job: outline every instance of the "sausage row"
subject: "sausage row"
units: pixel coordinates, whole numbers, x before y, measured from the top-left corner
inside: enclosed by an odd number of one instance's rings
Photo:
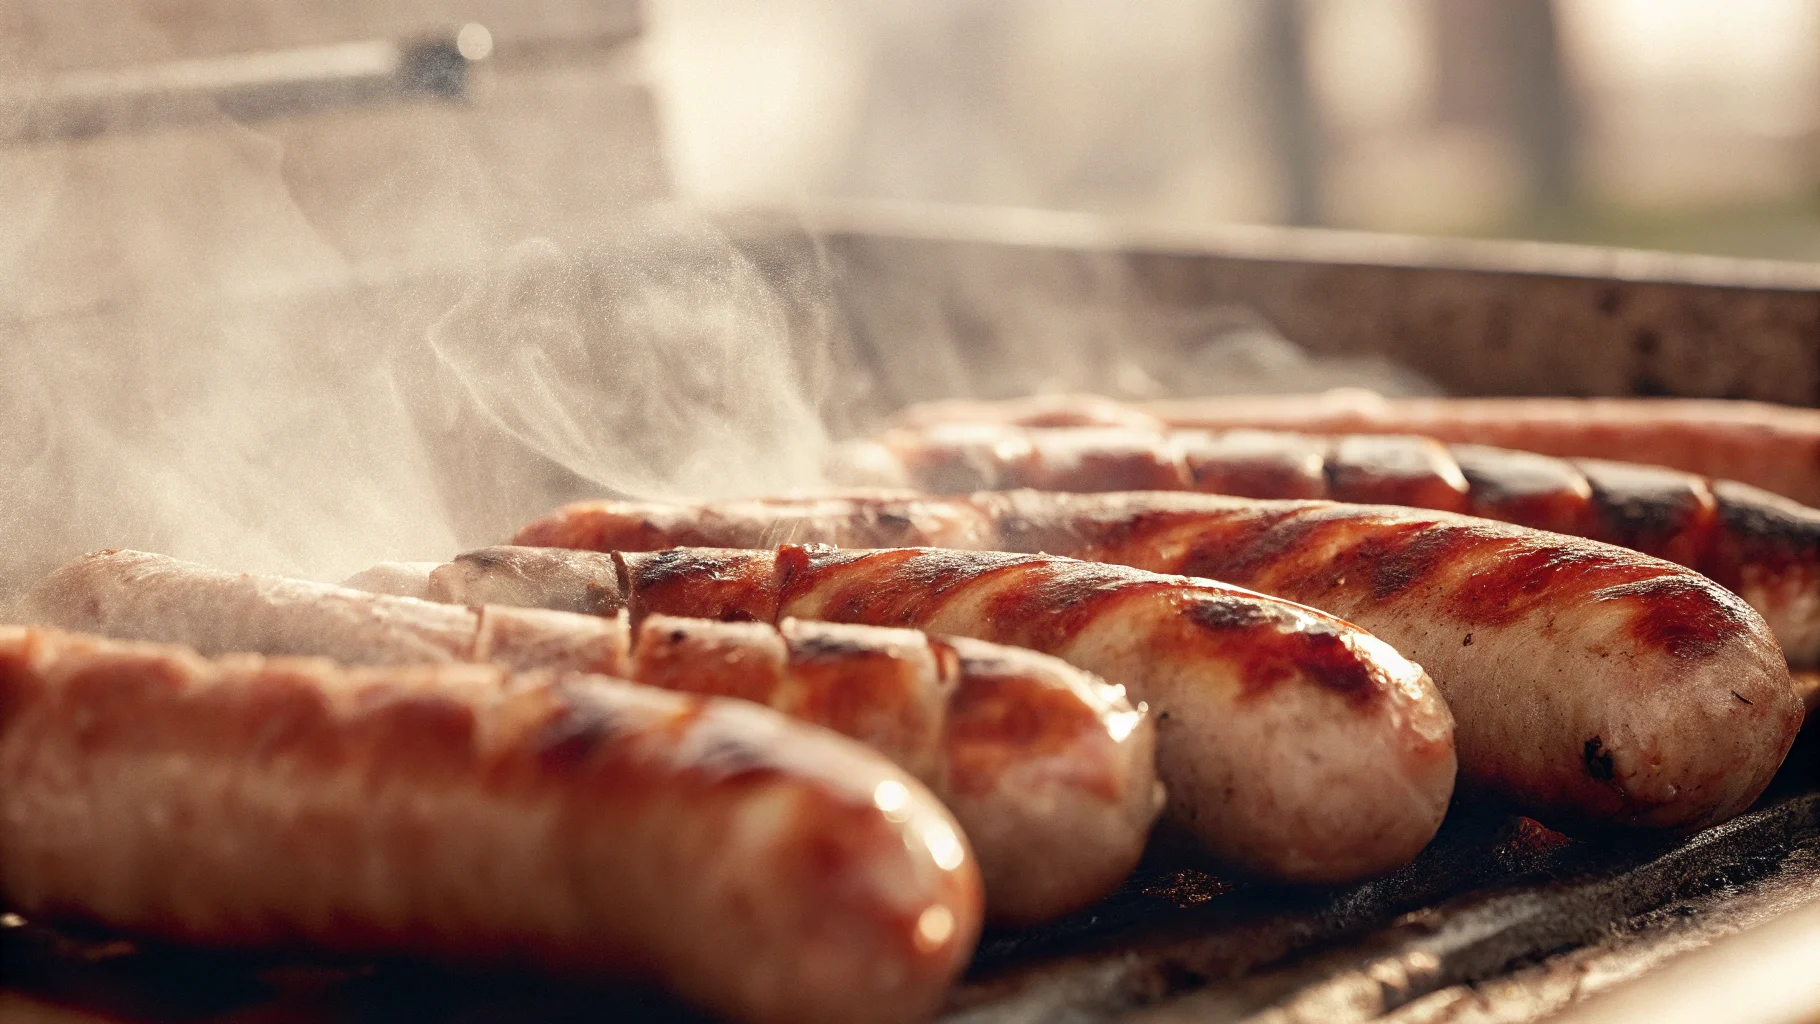
[[[1126,405],[1096,396],[1050,396],[995,402],[936,402],[903,410],[897,421],[908,426],[944,422],[980,422],[1046,426],[1111,426],[1216,429],[1252,428],[1323,433],[1417,434],[1449,442],[1483,444],[1556,456],[1613,459],[1743,482],[1812,506],[1820,506],[1820,410],[1742,401],[1658,398],[1387,398],[1352,388],[1319,394],[1248,396],[1166,400]]]
[[[609,618],[472,601],[472,608],[376,595],[328,585],[221,572],[152,553],[117,551],[85,556],[51,573],[27,599],[28,615],[39,623],[133,639],[183,643],[210,655],[239,651],[330,656],[350,665],[493,660],[517,669],[546,668],[597,672],[671,690],[747,699],[865,742],[931,786],[959,818],[978,851],[994,919],[1009,923],[1050,919],[1101,898],[1126,876],[1139,858],[1159,806],[1154,763],[1154,724],[1117,689],[1054,658],[966,639],[929,637],[920,633],[785,620],[780,627],[648,616],[634,630],[623,613]],[[455,600],[477,598],[469,586]]]
[[[645,976],[718,1013],[756,1022],[924,1019],[968,958],[981,921],[979,880],[958,825],[917,781],[861,745],[746,702],[692,697],[571,672],[515,675],[495,665],[447,664],[344,669],[324,659],[204,658],[180,647],[119,642],[37,628],[0,626],[0,892],[9,907],[38,919],[77,919],[209,946],[267,950],[300,944],[356,955],[429,954],[457,961]]]
[[[1394,435],[1327,436],[1250,430],[1157,432],[1133,428],[1041,428],[955,423],[888,431],[866,463],[898,474],[898,482],[944,494],[1029,487],[1059,491],[1186,490],[1255,498],[1304,498],[1419,507],[1467,514],[1614,543],[1691,567],[1743,596],[1765,616],[1794,666],[1820,664],[1820,512],[1746,484],[1653,467],[1591,459],[1566,460],[1525,452]],[[846,461],[861,461],[856,445]]]
[[[1228,582],[1315,606],[1365,627],[1427,667],[1454,710],[1462,788],[1502,799],[1558,828],[1616,825],[1685,829],[1702,827],[1740,812],[1764,789],[1792,743],[1803,716],[1782,653],[1760,616],[1734,594],[1683,567],[1606,544],[1440,512],[1163,492],[1084,495],[1044,492],[1009,492],[952,498],[880,497],[759,500],[701,504],[594,502],[568,506],[520,531],[519,543],[596,550],[642,550],[678,544],[765,545],[783,539],[865,547],[916,545],[1046,552]],[[870,598],[887,584],[872,580],[838,602],[793,602],[792,614],[848,616],[894,598]],[[993,629],[997,608],[963,603],[944,629]],[[932,563],[915,590],[925,602],[942,599],[950,570]],[[1324,736],[1320,748],[1349,760],[1357,737]],[[1169,645],[1146,640],[1130,649],[1136,660],[1166,658]],[[921,559],[924,555],[817,555],[824,560]],[[1260,753],[1284,742],[1280,733],[1258,741]],[[1114,679],[1125,666],[1096,666]],[[1318,765],[1282,771],[1322,774]]]
[[[1377,873],[1407,861],[1434,835],[1450,797],[1455,766],[1450,715],[1423,671],[1360,629],[1311,609],[1211,582],[1043,555],[920,549],[864,552],[789,545],[777,550],[684,549],[603,556],[554,549],[498,548],[471,553],[429,575],[428,594],[452,600],[507,600],[542,607],[630,608],[635,621],[653,613],[768,623],[793,618],[923,629],[1050,653],[1123,686],[1149,706],[1157,722],[1157,769],[1167,791],[1167,816],[1227,862],[1269,878],[1333,882]]]

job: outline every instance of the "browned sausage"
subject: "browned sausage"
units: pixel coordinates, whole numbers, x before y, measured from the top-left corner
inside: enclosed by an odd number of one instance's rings
[[[1414,657],[1434,674],[1457,718],[1462,783],[1562,828],[1604,824],[1689,829],[1738,814],[1762,791],[1787,752],[1803,716],[1782,655],[1760,617],[1736,596],[1688,569],[1609,545],[1446,513],[1318,502],[1261,501],[1162,491],[1083,496],[1048,492],[1008,492],[951,498],[875,497],[848,500],[842,517],[837,499],[751,501],[706,505],[593,502],[568,507],[520,531],[522,541],[599,549],[662,540],[662,525],[691,522],[686,538],[736,544],[779,529],[845,545],[924,543],[1051,552],[1219,579],[1303,602],[1359,623]]]
[[[628,678],[662,688],[751,700],[866,742],[927,783],[956,816],[977,850],[992,921],[1010,925],[1050,920],[1104,897],[1128,875],[1140,857],[1164,796],[1156,780],[1154,723],[1121,692],[1053,657],[963,638],[937,638],[908,630],[785,619],[779,626],[647,614],[636,629]]]
[[[1055,659],[972,641],[932,639],[915,632],[788,622],[780,628],[672,618],[645,620],[634,636],[623,613],[607,619],[558,611],[483,605],[468,609],[273,578],[229,574],[143,552],[114,552],[80,559],[52,573],[29,606],[42,623],[194,645],[215,654],[233,650],[332,655],[349,664],[413,660],[426,636],[442,642],[421,660],[487,660],[487,654],[509,649],[518,668],[586,662],[594,670],[671,690],[749,699],[868,743],[936,789],[975,838],[995,920],[1021,923],[1052,918],[1101,898],[1126,876],[1139,858],[1159,807],[1154,764],[1154,725],[1116,689]],[[478,555],[436,573],[438,592],[469,579],[466,593],[530,585],[508,570],[511,560]],[[614,562],[604,556],[571,553],[565,563],[606,562],[605,592],[617,600]],[[512,643],[463,645],[475,623],[495,625],[488,637],[510,636]],[[575,578],[556,565],[539,576],[563,594]],[[498,623],[533,623],[537,635],[497,629]],[[482,561],[485,577],[463,576],[463,570]]]
[[[1484,444],[1563,457],[1601,458],[1668,467],[1705,476],[1738,481],[1820,507],[1820,410],[1742,401],[1660,398],[1390,398],[1352,388],[1319,394],[1220,397],[1155,401],[1128,406],[1095,396],[1057,396],[999,402],[948,402],[910,408],[899,415],[899,422],[912,425],[957,421],[1015,423],[1033,426],[1101,425],[1222,429],[1251,428],[1334,433],[1413,433],[1451,442]]]
[[[953,424],[887,432],[878,443],[897,464],[899,482],[942,493],[1020,488],[1088,492],[1142,489],[1183,489],[1256,498],[1325,498],[1361,504],[1394,504],[1464,513],[1606,541],[1692,567],[1740,594],[1766,618],[1793,666],[1820,665],[1820,512],[1758,489],[1656,467],[1589,459],[1570,460],[1474,445],[1448,445],[1423,437],[1375,435],[1328,436],[1257,431],[1145,431],[1122,428],[1043,429],[974,424]]]
[[[1170,815],[1226,860],[1270,877],[1318,882],[1357,877],[1401,864],[1428,842],[1444,811],[1454,770],[1448,716],[1422,671],[1355,627],[1309,609],[1208,582],[1047,557],[913,550],[859,553],[789,547],[780,550],[684,550],[621,558],[621,585],[635,617],[652,612],[771,623],[787,616],[924,629],[1019,646],[1053,654],[1125,686],[1157,715],[1158,772],[1167,789]],[[557,583],[556,601],[570,585]]]
[[[979,925],[979,882],[958,827],[923,786],[863,746],[746,703],[681,696],[592,675],[511,674],[494,666],[446,664],[344,670],[323,659],[201,658],[184,648],[126,643],[32,628],[0,627],[0,897],[30,917],[79,919],[172,940],[233,948],[309,947],[360,955],[404,954],[572,971],[646,976],[715,1012],[746,1021],[912,1021],[929,1015],[968,956]]]

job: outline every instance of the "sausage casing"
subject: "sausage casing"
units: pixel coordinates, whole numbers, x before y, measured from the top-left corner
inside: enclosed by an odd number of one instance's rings
[[[180,941],[236,948],[309,947],[351,954],[404,954],[651,977],[713,1011],[748,1021],[918,1020],[932,1011],[967,957],[979,924],[978,878],[956,824],[921,785],[863,746],[746,703],[687,697],[589,675],[512,675],[494,666],[441,664],[344,670],[323,659],[202,658],[183,648],[119,642],[26,627],[0,627],[0,894],[31,917],[77,918]]]
[[[1336,433],[1418,434],[1447,442],[1481,444],[1563,457],[1603,458],[1666,467],[1713,478],[1736,480],[1812,506],[1820,506],[1820,410],[1746,401],[1673,398],[1387,398],[1360,389],[1339,389],[1319,394],[1239,396],[1163,400],[1127,405],[1093,395],[1045,396],[999,402],[936,402],[903,410],[896,422],[910,426],[962,422],[1057,426],[1179,427],[1222,430],[1239,428]]]
[[[1820,512],[1753,487],[1657,467],[1593,459],[1566,459],[1475,445],[1447,445],[1426,437],[1374,435],[1324,436],[1249,430],[1156,432],[1121,428],[1039,429],[963,423],[887,432],[878,443],[898,465],[898,481],[943,493],[1022,488],[1084,492],[1156,489],[1188,490],[1256,498],[1325,498],[1360,504],[1390,504],[1457,512],[1604,541],[1670,560],[1703,573],[1741,595],[1766,618],[1793,666],[1820,665]]]
[[[1169,816],[1230,862],[1273,878],[1331,882],[1381,871],[1405,861],[1428,841],[1444,812],[1454,770],[1449,717],[1422,670],[1356,627],[1306,608],[1213,583],[1045,556],[926,550],[856,552],[788,546],[776,551],[684,549],[621,557],[623,587],[634,616],[655,613],[768,622],[791,617],[914,628],[1018,646],[1054,655],[1124,686],[1149,705],[1157,720],[1158,773],[1167,789]],[[555,536],[580,525],[572,519],[527,534]],[[626,521],[627,528],[648,538],[654,524]]]
[[[1735,815],[1761,793],[1791,745],[1803,715],[1782,655],[1760,616],[1724,587],[1681,567],[1606,544],[1439,512],[1318,502],[1260,501],[1165,491],[1084,495],[1024,491],[949,498],[863,497],[848,499],[844,519],[835,499],[750,501],[697,506],[602,502],[573,505],[521,530],[521,540],[582,545],[652,538],[654,524],[692,520],[691,540],[710,534],[731,543],[779,529],[813,533],[829,543],[865,546],[880,540],[1051,552],[1227,581],[1318,607],[1368,628],[1426,666],[1445,693],[1457,720],[1462,785],[1564,829],[1611,825],[1692,829]]]
[[[671,690],[752,700],[870,744],[933,788],[952,806],[975,841],[994,920],[1021,923],[1052,918],[1102,898],[1136,865],[1157,811],[1153,723],[1118,690],[1056,659],[906,631],[787,621],[779,626],[647,617],[634,632],[622,611],[606,618],[539,608],[481,605],[465,608],[294,581],[230,574],[152,554],[115,552],[80,559],[52,573],[30,601],[44,624],[100,630],[134,638],[193,644],[213,653],[245,648],[262,653],[317,654],[360,665],[418,660],[500,661],[519,668],[584,668]],[[478,552],[425,575],[424,592],[524,599],[533,585],[546,587],[538,603],[572,608],[578,594],[597,612],[618,599],[617,564],[609,557],[572,552],[532,567],[506,553]],[[206,617],[184,602],[193,594]]]

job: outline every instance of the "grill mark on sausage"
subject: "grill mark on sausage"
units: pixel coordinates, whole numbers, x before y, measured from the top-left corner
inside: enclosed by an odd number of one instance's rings
[[[1691,566],[1701,565],[1716,523],[1713,496],[1702,479],[1666,470],[1602,464],[1593,459],[1574,462],[1586,476],[1592,489],[1596,523],[1595,538]]]
[[[1509,625],[1544,604],[1568,605],[1581,600],[1603,587],[1659,575],[1662,569],[1644,564],[1627,564],[1602,553],[1567,547],[1537,547],[1506,539],[1487,539],[1472,559],[1473,569],[1460,581],[1445,603],[1445,613],[1456,616],[1463,623],[1475,626]]]
[[[826,548],[804,548],[788,552],[794,565],[781,595],[780,608],[788,610],[813,593],[821,608],[818,618],[866,624],[914,627],[936,616],[957,590],[996,575],[1045,560],[1042,556],[992,554],[916,548],[858,552]]]
[[[574,774],[590,766],[601,752],[610,749],[622,726],[617,717],[608,708],[597,703],[564,699],[538,729],[531,742],[534,760],[541,770],[560,775]]]
[[[1368,706],[1382,695],[1387,682],[1345,640],[1340,631],[1317,619],[1299,622],[1287,612],[1240,598],[1216,595],[1197,595],[1188,608],[1188,619],[1212,634],[1245,633],[1243,641],[1239,636],[1221,637],[1229,643],[1245,643],[1241,681],[1244,694],[1254,697],[1263,694],[1282,681],[1304,675],[1323,688],[1348,698],[1355,706]]]
[[[1627,619],[1627,629],[1640,643],[1667,651],[1671,656],[1684,660],[1698,660],[1713,656],[1723,649],[1729,639],[1748,629],[1752,613],[1742,601],[1729,593],[1709,586],[1697,578],[1660,576],[1600,590],[1596,596],[1601,600],[1624,600],[1636,610]]]
[[[1202,575],[1201,566],[1245,580],[1261,578],[1275,571],[1285,570],[1298,553],[1304,553],[1314,546],[1315,538],[1332,528],[1328,522],[1304,509],[1297,509],[1280,515],[1264,515],[1235,529],[1228,527],[1222,535],[1194,548],[1184,568],[1190,575]],[[1212,578],[1224,578],[1207,571]]]
[[[1414,587],[1479,543],[1479,539],[1462,530],[1417,522],[1382,525],[1337,552],[1305,578],[1311,592],[1337,588],[1354,581],[1368,580],[1371,600],[1384,601]],[[1326,520],[1324,533],[1343,535],[1354,532],[1344,521]]]
[[[635,622],[652,613],[731,621],[776,622],[778,615],[780,589],[776,561],[769,552],[731,551],[718,552],[712,549],[674,549],[620,558],[626,580],[622,588]]]
[[[872,643],[839,639],[823,634],[798,632],[787,638],[787,670],[797,694],[792,714],[851,736],[864,738],[900,757],[906,754],[932,724],[916,707],[926,679],[918,670],[920,663],[909,660],[905,654]]]
[[[1586,741],[1583,747],[1582,759],[1589,776],[1601,782],[1611,782],[1616,776],[1614,757],[1609,751],[1605,750],[1600,736],[1595,735]]]
[[[1008,768],[1066,752],[1103,729],[1094,710],[1070,691],[1044,683],[994,663],[962,657],[961,662],[965,678],[948,705],[946,728],[949,785],[954,791],[968,795],[991,792]],[[1072,781],[1108,802],[1118,797],[1120,786],[1102,759],[1075,759],[1070,763]]]
[[[1114,605],[1150,594],[1168,594],[1179,590],[1178,581],[1134,578],[1136,571],[1110,572],[1097,570],[1124,568],[1068,562],[1032,565],[1022,579],[992,595],[985,608],[986,619],[1013,633],[1016,645],[1051,651],[1058,649],[1111,610]]]

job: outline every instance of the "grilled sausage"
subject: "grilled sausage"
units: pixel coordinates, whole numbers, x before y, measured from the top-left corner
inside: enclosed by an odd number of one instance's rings
[[[30,622],[131,640],[182,643],[209,655],[237,652],[321,656],[352,664],[402,664],[491,660],[516,669],[559,669],[614,674],[624,662],[624,632],[601,620],[535,609],[489,606],[470,609],[407,598],[381,596],[308,581],[223,572],[157,554],[120,550],[86,555],[53,571],[27,594],[21,617]]]
[[[791,546],[778,550],[683,550],[620,557],[620,584],[635,618],[652,613],[766,622],[793,617],[924,629],[1024,647],[1052,654],[1128,687],[1157,717],[1158,773],[1167,788],[1169,815],[1227,861],[1272,878],[1331,882],[1381,871],[1406,861],[1428,841],[1445,810],[1454,770],[1448,714],[1420,669],[1374,638],[1319,612],[1212,583],[1047,557],[918,550],[860,553]],[[521,567],[538,555],[520,553]]]
[[[1735,591],[1765,616],[1793,666],[1820,665],[1820,512],[1745,484],[1708,479],[1662,468],[1590,459],[1561,460],[1537,454],[1471,445],[1446,445],[1426,437],[1384,435],[1325,436],[1261,431],[1147,431],[1125,428],[1040,429],[974,424],[952,424],[890,431],[879,442],[900,467],[900,482],[945,494],[1020,488],[1087,492],[1155,489],[1188,490],[1257,498],[1327,498],[1361,504],[1392,504],[1458,512],[1606,541],[1691,567]]]
[[[512,674],[494,666],[444,664],[344,670],[322,659],[202,658],[183,648],[111,641],[35,628],[0,627],[0,897],[33,918],[72,918],[184,942],[241,949],[308,946],[353,955],[409,955],[649,977],[716,1013],[754,1022],[913,1020],[927,1016],[967,958],[979,925],[980,886],[956,824],[920,784],[859,744],[743,702],[681,696],[592,675]]]
[[[1160,805],[1155,778],[1153,724],[1116,689],[1057,660],[973,641],[933,639],[916,632],[789,622],[777,627],[653,617],[633,633],[623,612],[606,619],[557,611],[481,606],[475,611],[286,580],[225,574],[162,556],[117,552],[83,559],[54,572],[34,600],[38,622],[200,646],[206,649],[332,655],[347,663],[393,662],[417,653],[423,622],[442,619],[463,629],[480,623],[533,622],[540,632],[536,643],[513,642],[516,667],[535,668],[541,651],[558,667],[586,661],[594,670],[670,690],[749,699],[868,743],[933,787],[953,808],[975,841],[995,921],[1017,924],[1052,918],[1100,899],[1125,877],[1138,860]],[[450,586],[500,595],[531,582],[484,553],[435,571],[438,594]],[[452,627],[440,660],[487,660],[487,644],[464,649]],[[187,611],[182,598],[192,588],[211,613],[206,622]],[[574,581],[558,569],[540,574],[559,595]],[[568,552],[567,564],[604,559],[608,574],[616,573],[611,558]],[[357,635],[342,627],[349,619],[363,622]],[[605,590],[617,596],[616,577],[608,575]],[[587,660],[567,656],[577,648],[593,653]]]
[[[1742,482],[1814,506],[1820,506],[1820,410],[1742,401],[1661,398],[1387,398],[1359,389],[1340,389],[1322,394],[1246,396],[1157,401],[1128,406],[1095,396],[1058,396],[1000,402],[947,402],[914,407],[899,414],[898,421],[912,426],[940,422],[994,422],[1044,426],[1097,425],[1223,429],[1254,428],[1332,433],[1417,434],[1449,442],[1483,444],[1563,457],[1609,458]]]
[[[1369,629],[1427,666],[1454,710],[1463,788],[1499,798],[1556,827],[1573,830],[1609,825],[1693,829],[1736,815],[1762,791],[1786,754],[1803,717],[1782,655],[1760,617],[1735,595],[1685,568],[1609,545],[1446,513],[1318,502],[1262,501],[1168,492],[1077,495],[1046,492],[1010,492],[951,498],[881,497],[838,499],[750,501],[698,506],[597,502],[569,506],[521,530],[520,541],[608,549],[661,538],[661,525],[693,521],[678,539],[739,544],[780,529],[843,545],[926,543],[1049,552],[1227,581],[1319,607]]]

